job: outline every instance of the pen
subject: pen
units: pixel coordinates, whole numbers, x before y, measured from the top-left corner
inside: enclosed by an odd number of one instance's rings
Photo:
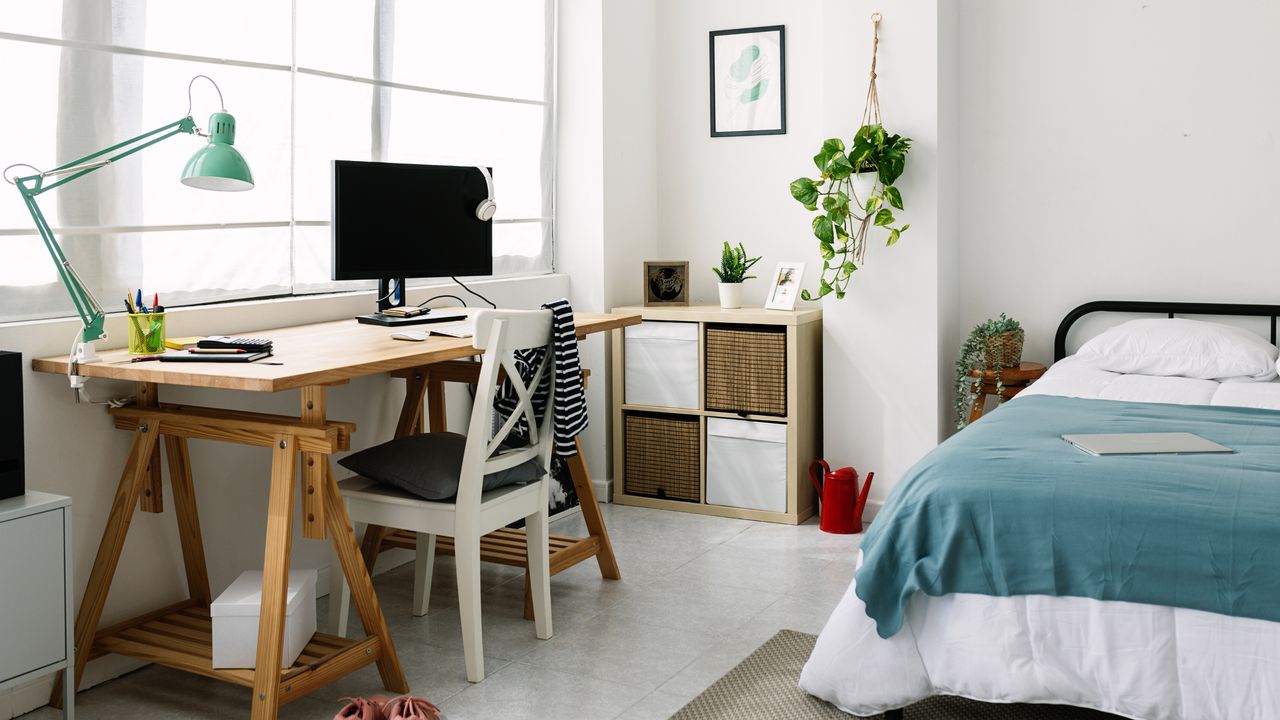
[[[157,361],[161,358],[157,355],[151,356],[134,357],[129,361],[132,363],[144,362],[151,361]]]
[[[143,305],[141,290],[139,287],[136,294],[135,307],[139,309],[140,311],[145,312],[145,308]]]
[[[160,306],[158,299],[158,293],[153,294],[153,304],[152,306],[153,310],[157,310]]]
[[[189,348],[187,352],[199,354],[242,354],[249,351],[242,349],[220,348]]]

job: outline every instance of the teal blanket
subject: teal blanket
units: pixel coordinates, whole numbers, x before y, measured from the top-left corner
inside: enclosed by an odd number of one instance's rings
[[[1177,405],[1034,396],[1012,401],[951,438],[923,458],[898,482],[861,544],[863,564],[856,573],[856,590],[883,638],[900,630],[906,605],[915,591],[933,596],[960,593],[1006,596],[1036,594],[1155,604],[1280,622],[1280,412],[1260,409]],[[1062,441],[1061,434],[1188,431],[1235,449],[1233,454],[1092,457]]]

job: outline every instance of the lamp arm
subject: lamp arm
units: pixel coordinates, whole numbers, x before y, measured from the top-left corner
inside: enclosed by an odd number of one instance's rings
[[[45,172],[13,179],[36,226],[37,230],[54,262],[61,281],[65,286],[82,321],[81,343],[89,343],[105,337],[105,313],[100,304],[78,275],[60,246],[36,201],[36,197],[180,133],[195,134],[196,128],[193,119],[189,116]],[[70,174],[48,184],[44,182],[45,178],[66,173]]]

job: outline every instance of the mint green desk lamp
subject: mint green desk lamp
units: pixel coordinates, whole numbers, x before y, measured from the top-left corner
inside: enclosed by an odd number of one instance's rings
[[[183,118],[135,137],[47,171],[22,163],[11,165],[4,170],[5,180],[17,186],[49,253],[82,321],[82,330],[72,352],[69,376],[78,401],[85,379],[76,372],[80,363],[98,360],[93,342],[106,338],[104,309],[80,278],[56,240],[50,227],[36,202],[38,196],[180,133],[199,135],[208,138],[208,143],[193,155],[182,171],[181,182],[189,187],[218,191],[246,191],[254,187],[251,171],[243,156],[234,148],[235,118],[225,110],[220,90],[212,78],[198,74],[188,83],[188,111]],[[220,110],[210,116],[207,132],[197,128],[191,115],[192,103],[191,91],[195,81],[201,78],[208,80],[218,93]],[[33,175],[9,177],[9,170],[23,167],[37,171]],[[46,184],[45,178],[62,177]]]

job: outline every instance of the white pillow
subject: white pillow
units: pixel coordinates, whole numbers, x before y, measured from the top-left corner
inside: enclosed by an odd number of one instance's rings
[[[1221,324],[1176,318],[1133,320],[1114,327],[1087,342],[1076,354],[1079,359],[1100,369],[1120,373],[1219,380],[1269,381],[1277,377],[1277,347],[1245,329]]]

